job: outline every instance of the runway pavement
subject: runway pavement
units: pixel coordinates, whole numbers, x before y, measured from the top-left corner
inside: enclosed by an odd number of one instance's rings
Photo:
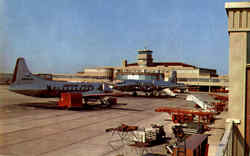
[[[182,95],[176,98],[159,98],[137,97],[118,97],[118,104],[109,108],[96,107],[82,110],[68,110],[60,109],[55,105],[58,99],[54,98],[49,99],[43,98],[35,98],[26,96],[18,95],[7,90],[7,86],[0,86],[0,155],[13,156],[38,156],[42,155],[47,156],[104,156],[114,156],[118,154],[134,155],[138,154],[138,150],[134,148],[126,147],[120,142],[118,136],[112,136],[111,133],[106,133],[105,129],[112,127],[116,127],[123,123],[130,125],[144,126],[146,127],[153,123],[165,124],[165,130],[168,130],[167,135],[171,136],[171,124],[166,124],[165,119],[169,117],[166,113],[160,113],[154,112],[154,109],[160,106],[167,106],[193,108],[194,103],[185,101],[185,95]],[[150,148],[148,152],[162,152],[160,148]],[[115,145],[117,149],[112,148],[109,143],[113,141],[116,141]]]

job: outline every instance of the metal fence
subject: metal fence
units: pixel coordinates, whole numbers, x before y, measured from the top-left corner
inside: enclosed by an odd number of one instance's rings
[[[233,152],[233,128],[234,130],[233,125],[234,127],[233,123],[229,123],[229,125],[227,125],[224,135],[219,145],[218,146],[216,156],[232,156]]]
[[[245,150],[245,143],[244,139],[240,133],[238,128],[236,124],[231,122],[232,123],[227,123],[224,135],[217,149],[216,156],[240,156],[247,155],[249,154],[244,154]]]

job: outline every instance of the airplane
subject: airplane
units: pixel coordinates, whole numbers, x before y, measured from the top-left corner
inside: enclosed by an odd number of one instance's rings
[[[102,97],[109,96],[111,96],[112,89],[107,85],[103,83],[99,83],[77,82],[64,82],[49,80],[44,79],[38,76],[33,75],[29,70],[27,66],[24,58],[18,58],[16,62],[16,65],[14,70],[13,77],[8,89],[10,91],[29,96],[38,97],[43,97],[47,98],[54,97],[60,97],[61,93],[66,92],[78,92],[82,93],[83,97],[86,102],[85,103],[90,99],[100,99],[102,103]]]
[[[113,85],[111,88],[116,90],[129,92],[133,92],[133,95],[136,96],[138,91],[144,92],[146,96],[150,95],[151,96],[160,96],[162,92],[169,93],[170,93],[171,96],[176,96],[174,93],[165,89],[176,89],[174,88],[182,89],[187,87],[185,85],[181,83],[177,83],[176,72],[177,71],[173,71],[168,81],[160,80],[124,80]]]

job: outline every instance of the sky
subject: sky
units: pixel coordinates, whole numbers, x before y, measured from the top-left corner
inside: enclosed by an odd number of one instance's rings
[[[217,70],[220,75],[228,73],[229,45],[227,29],[227,16],[224,6],[225,0],[208,0],[204,1],[190,0],[91,0],[0,0],[0,72],[13,72],[17,57],[24,57],[31,71],[35,73],[75,73],[81,71],[84,67],[107,66],[120,66],[122,60],[127,59],[129,64],[136,61],[137,50],[146,47],[153,50],[153,57],[155,62],[182,62],[197,66],[204,68],[212,68]]]

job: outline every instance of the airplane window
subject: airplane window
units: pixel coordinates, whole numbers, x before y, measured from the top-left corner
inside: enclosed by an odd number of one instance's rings
[[[85,90],[88,91],[89,91],[89,86],[85,86]]]
[[[94,88],[94,87],[90,85],[89,88],[89,90],[93,90]]]
[[[84,91],[88,91],[88,87],[87,86],[83,86],[83,89]]]
[[[86,86],[82,86],[82,90],[84,91],[87,90]]]
[[[90,89],[90,86],[86,86],[87,91],[91,90]]]

